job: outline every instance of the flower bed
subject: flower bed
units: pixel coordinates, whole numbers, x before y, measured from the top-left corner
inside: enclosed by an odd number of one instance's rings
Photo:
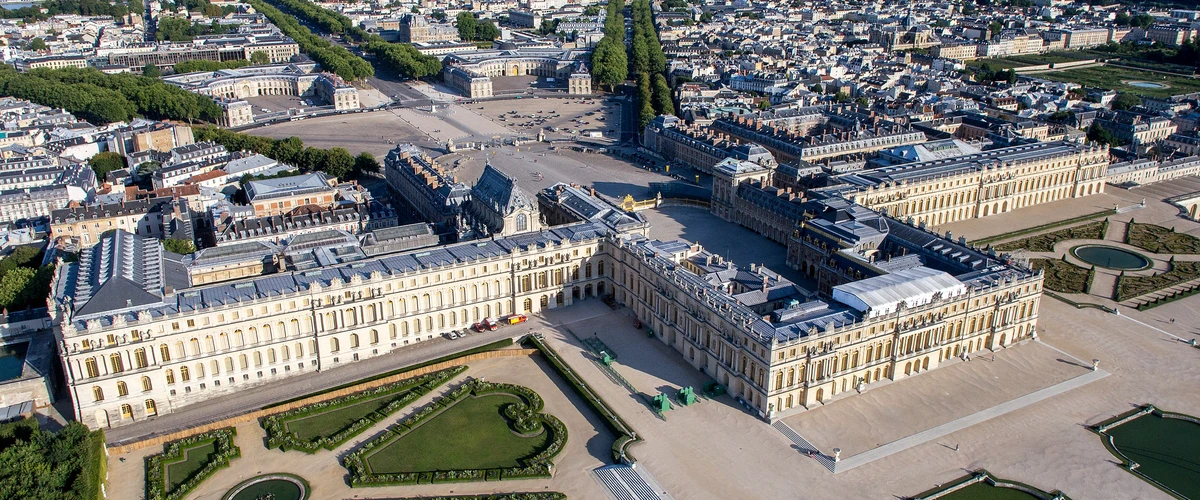
[[[1095,273],[1094,269],[1088,269],[1057,259],[1031,259],[1030,264],[1034,270],[1042,269],[1045,273],[1044,286],[1048,289],[1064,293],[1086,293]]]
[[[1187,234],[1178,233],[1173,229],[1152,224],[1138,223],[1131,220],[1127,227],[1125,243],[1139,247],[1153,253],[1164,254],[1200,254],[1200,239]]]
[[[297,408],[262,418],[260,424],[267,433],[267,446],[287,451],[292,449],[313,453],[322,449],[334,449],[373,425],[411,403],[466,370],[466,366],[458,366],[322,402]],[[361,403],[368,399],[396,396],[382,408],[368,413],[341,429],[332,429],[330,434],[311,439],[304,439],[288,428],[288,423],[307,418],[314,418],[321,414]]]
[[[1076,239],[1103,239],[1108,227],[1108,219],[1104,221],[1098,221],[1079,226],[1062,229],[1055,231],[996,245],[995,249],[1001,251],[1024,249],[1031,251],[1045,252],[1052,251],[1055,244],[1061,241]]]
[[[502,384],[473,380],[457,388],[390,429],[387,433],[367,443],[343,459],[343,465],[349,470],[351,487],[478,481],[493,481],[524,478],[545,478],[551,476],[552,466],[551,459],[561,452],[567,440],[567,428],[558,418],[542,413],[543,402],[540,396],[528,388],[511,384]],[[513,467],[468,468],[448,470],[420,470],[381,473],[372,470],[371,461],[377,453],[385,453],[387,448],[405,438],[470,398],[496,397],[498,395],[508,395],[519,401],[505,404],[501,413],[508,422],[509,429],[502,430],[522,438],[540,436],[547,432],[546,444],[533,454],[517,459],[518,465]],[[439,453],[439,450],[429,449],[428,453]]]
[[[1174,286],[1181,283],[1195,279],[1200,278],[1200,262],[1177,262],[1172,260],[1168,271],[1150,276],[1130,276],[1123,274],[1119,276],[1117,282],[1115,300],[1119,302]]]
[[[228,467],[230,461],[240,456],[240,449],[233,444],[236,433],[235,428],[229,427],[215,430],[191,436],[165,444],[163,453],[152,455],[146,458],[146,499],[151,500],[174,500],[184,498],[202,482],[220,469]],[[189,460],[188,450],[205,447],[210,445],[214,446],[214,452],[208,457],[203,466],[174,488],[168,488],[168,470],[169,466]]]

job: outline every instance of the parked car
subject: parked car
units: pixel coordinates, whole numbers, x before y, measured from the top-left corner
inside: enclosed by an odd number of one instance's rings
[[[498,325],[492,318],[486,318],[480,322],[476,323],[472,326],[472,330],[477,331],[475,332],[493,331],[497,330]]]

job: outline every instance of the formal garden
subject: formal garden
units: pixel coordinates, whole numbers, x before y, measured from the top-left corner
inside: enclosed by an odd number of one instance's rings
[[[267,446],[284,450],[300,450],[310,454],[323,449],[332,450],[384,419],[403,409],[422,396],[429,393],[466,370],[466,365],[446,369],[321,402],[289,410],[262,418],[260,423],[268,435]]]
[[[1080,239],[1103,239],[1108,229],[1108,219],[1077,226],[1071,227],[995,245],[995,249],[999,251],[1010,251],[1022,249],[1037,252],[1052,252],[1054,245],[1061,241]]]
[[[1200,239],[1188,234],[1175,232],[1174,228],[1170,228],[1151,224],[1141,223],[1131,220],[1127,227],[1125,238],[1125,243],[1141,248],[1152,253],[1161,254],[1200,254]]]
[[[1044,285],[1046,289],[1063,293],[1087,293],[1096,270],[1081,267],[1061,259],[1030,259],[1030,265],[1035,270],[1043,270],[1045,274]]]
[[[146,457],[145,462],[146,471],[145,478],[147,500],[175,500],[184,498],[202,482],[220,469],[229,467],[230,461],[240,456],[240,449],[234,445],[235,429],[231,427],[205,432],[164,444],[164,452]]]
[[[458,387],[345,457],[342,464],[349,470],[351,487],[536,478],[550,478],[553,468],[552,459],[564,448],[567,438],[566,426],[554,416],[542,413],[543,401],[535,391],[518,385],[493,383],[476,378]]]
[[[987,471],[981,469],[959,479],[909,498],[913,500],[1071,500],[1060,491],[1047,492],[1032,486],[1023,483],[997,478]]]
[[[1200,499],[1200,469],[1197,465],[1197,459],[1200,455],[1200,419],[1193,416],[1169,412],[1148,405],[1105,421],[1091,428],[1102,438],[1107,449],[1120,460],[1123,468],[1169,494],[1182,499]]]
[[[1200,262],[1188,261],[1175,261],[1173,257],[1169,263],[1169,269],[1164,272],[1147,276],[1127,275],[1123,273],[1118,277],[1114,300],[1119,302],[1171,287],[1200,277]]]

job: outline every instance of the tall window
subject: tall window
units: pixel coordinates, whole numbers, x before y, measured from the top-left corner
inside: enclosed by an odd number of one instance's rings
[[[143,391],[148,391],[152,390],[152,383],[150,378],[144,375],[141,379]]]
[[[181,378],[183,382],[190,382],[190,372],[186,366],[180,367],[180,372]]]
[[[160,354],[161,362],[168,362],[171,358],[169,348],[165,343],[160,346]]]
[[[111,354],[110,357],[110,363],[113,373],[121,373],[124,369],[123,365],[123,361],[120,354]]]
[[[98,386],[93,386],[92,390],[93,396],[94,401],[103,401],[104,397],[102,388]]]
[[[95,377],[99,376],[98,364],[95,358],[89,358],[85,360],[85,368],[88,377]]]
[[[144,368],[148,366],[148,362],[145,348],[140,348],[135,351],[134,355],[135,365],[138,369]]]
[[[128,392],[127,385],[122,381],[117,381],[117,391],[119,397],[127,396]]]
[[[174,384],[175,382],[175,378],[173,370],[167,369],[169,370],[166,370],[165,376],[167,384]]]

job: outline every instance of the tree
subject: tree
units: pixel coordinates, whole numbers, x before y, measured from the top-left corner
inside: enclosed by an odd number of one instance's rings
[[[270,63],[270,58],[266,51],[256,51],[251,54],[250,61],[250,65],[265,65]]]
[[[1097,122],[1093,122],[1087,133],[1088,140],[1102,144],[1107,144],[1111,146],[1118,146],[1121,144],[1119,140],[1112,136],[1111,133]]]
[[[1112,101],[1111,108],[1114,110],[1127,110],[1131,108],[1142,104],[1141,98],[1134,94],[1126,93],[1121,93]]]
[[[204,16],[212,18],[223,17],[223,12],[221,7],[211,4],[206,4],[203,9]]]
[[[653,91],[654,107],[656,113],[663,115],[673,115],[674,111],[673,102],[671,94],[671,90],[664,76],[660,73],[654,73]]]
[[[430,16],[439,22],[445,22],[447,17],[444,11],[435,11],[430,14]]]
[[[196,249],[193,242],[187,240],[175,238],[169,238],[162,241],[163,246],[166,251],[182,255],[186,255],[195,253]]]
[[[320,170],[330,175],[343,179],[348,177],[355,165],[355,160],[346,149],[339,147],[328,149],[323,167]]]
[[[713,14],[710,12],[703,12],[700,17],[700,22],[702,23],[706,23],[711,22],[713,18]]]
[[[380,169],[380,165],[373,155],[364,151],[355,157],[353,169],[356,176],[364,172],[378,172]]]
[[[143,76],[154,78],[159,78],[162,76],[162,72],[160,68],[153,64],[147,63],[143,68]]]
[[[47,45],[43,39],[39,37],[36,37],[31,40],[30,45],[30,50],[38,51],[42,51],[47,49]]]
[[[460,12],[456,18],[456,24],[461,40],[474,40],[476,37],[476,33],[478,25],[477,19],[475,17],[472,12]]]
[[[609,87],[610,91],[623,82],[628,76],[628,64],[624,46],[612,38],[605,36],[597,46],[593,54],[593,65],[592,72],[597,81]]]
[[[103,181],[109,172],[121,169],[125,167],[125,163],[124,159],[119,153],[113,152],[101,152],[92,156],[88,161],[88,165],[95,173],[97,179]]]
[[[414,14],[420,14],[420,10],[418,6],[414,5],[411,9],[410,12]]]
[[[148,161],[138,165],[137,170],[138,176],[143,177],[148,176],[161,169],[162,167],[161,163],[157,161]]]
[[[1114,23],[1118,25],[1125,26],[1129,26],[1131,22],[1131,18],[1128,13],[1124,12],[1118,12],[1114,19]]]
[[[989,31],[993,37],[997,36],[1003,30],[1004,26],[1001,22],[997,21],[992,21],[994,22],[989,23],[988,27]]]
[[[846,102],[850,100],[849,94],[845,92],[840,91],[836,93],[834,98],[836,102],[841,103]]]
[[[501,33],[498,27],[490,20],[485,20],[477,24],[476,31],[476,40],[485,41],[492,41],[499,37]]]

